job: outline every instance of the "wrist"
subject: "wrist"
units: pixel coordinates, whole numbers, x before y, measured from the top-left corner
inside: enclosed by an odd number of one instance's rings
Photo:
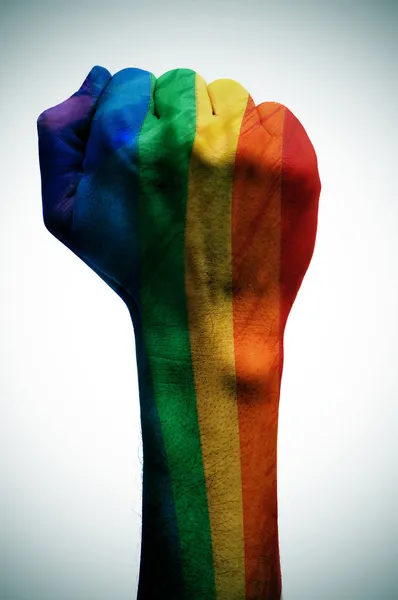
[[[264,589],[280,589],[280,575],[277,518],[276,452],[279,391],[279,341],[273,337],[260,348],[248,348],[239,355],[233,343],[228,347],[224,330],[223,344],[216,345],[214,339],[198,340],[205,325],[189,338],[190,350],[201,347],[195,361],[203,361],[205,351],[212,347],[212,367],[198,377],[198,363],[195,371],[190,362],[165,351],[174,344],[187,342],[186,333],[164,328],[161,343],[155,344],[151,332],[145,331],[137,311],[134,323],[140,396],[144,456],[142,552],[139,593],[139,600],[161,594],[168,598],[212,598],[216,589],[220,599],[275,598],[279,596],[264,596]],[[227,358],[240,359],[242,377],[235,377]],[[263,356],[263,364],[254,359]],[[162,331],[155,328],[155,336]]]

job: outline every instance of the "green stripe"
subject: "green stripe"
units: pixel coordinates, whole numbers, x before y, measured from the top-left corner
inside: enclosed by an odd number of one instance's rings
[[[154,115],[154,101],[152,92],[149,112],[143,124],[138,142],[140,167],[139,221],[141,273],[141,316],[149,368],[168,461],[178,526],[184,577],[187,598],[215,598],[215,587],[209,516],[195,395],[185,288],[185,227],[190,157],[196,131],[196,119],[195,72],[188,69],[178,69],[165,74],[157,80],[152,76],[151,87],[156,99],[156,113],[160,115],[159,121]],[[182,108],[178,114],[169,114],[176,107]]]

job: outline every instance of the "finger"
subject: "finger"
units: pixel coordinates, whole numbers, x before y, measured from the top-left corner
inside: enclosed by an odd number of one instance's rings
[[[249,97],[248,91],[239,83],[231,79],[218,79],[208,85],[208,92],[211,100],[215,115],[225,121],[230,122],[237,118],[240,118],[242,111],[247,105]]]
[[[99,66],[95,66],[91,70],[78,91],[73,94],[70,98],[40,114],[37,120],[38,141],[42,191],[43,215],[46,224],[50,229],[57,224],[65,227],[72,210],[73,195],[81,175],[82,164],[92,116],[99,98],[111,76],[108,70]]]
[[[207,88],[208,94],[213,107],[214,115],[207,133],[208,143],[207,152],[202,157],[206,162],[217,163],[219,166],[224,165],[230,171],[233,167],[235,157],[237,141],[241,130],[243,117],[246,111],[250,97],[247,91],[242,85],[235,81],[230,79],[219,79],[209,84]]]
[[[267,133],[271,136],[280,135],[280,124],[281,112],[283,113],[286,109],[285,105],[275,102],[264,102],[257,106],[257,111],[260,122],[263,127]]]
[[[214,111],[209,94],[208,89],[207,83],[203,77],[196,73],[196,93],[197,115],[197,123],[198,121],[197,130],[200,120],[200,125],[204,127],[210,123],[214,115]]]
[[[100,265],[104,274],[116,276],[117,282],[132,286],[132,280],[137,274],[135,261],[131,262],[131,257],[139,255],[137,228],[138,218],[137,214],[140,176],[146,165],[145,159],[138,174],[138,145],[144,124],[151,129],[151,124],[147,119],[158,122],[157,118],[149,113],[154,77],[150,72],[134,68],[126,68],[115,74],[100,99],[91,126],[84,165],[84,173],[78,188],[73,217],[73,241],[81,256],[92,258],[93,263]]]
[[[197,73],[196,76],[196,135],[195,137],[193,151],[196,157],[200,158],[202,162],[206,162],[208,159],[209,152],[213,145],[214,129],[214,113],[213,108],[207,87],[207,81]]]
[[[321,184],[316,153],[311,141],[301,122],[289,109],[285,107],[283,134],[283,164],[282,168],[283,186],[283,191],[281,211],[281,224],[283,233],[281,253],[282,260],[281,279],[282,318],[280,326],[284,327],[289,313],[311,260],[315,245],[318,215],[318,207],[321,188]]]
[[[171,70],[165,73],[157,79],[154,94],[155,108],[155,112],[159,119],[166,119],[170,122],[184,113],[188,119],[195,119],[196,107],[196,103],[192,101],[195,91],[196,72],[190,69],[179,68]]]
[[[123,154],[130,158],[136,155],[138,137],[142,124],[148,113],[152,113],[153,119],[157,121],[154,111],[153,92],[155,78],[153,74],[148,71],[136,68],[125,68],[115,74],[109,83],[100,99],[91,125],[90,136],[86,150],[86,157],[84,163],[84,172],[88,173],[111,155],[118,152],[120,161]]]

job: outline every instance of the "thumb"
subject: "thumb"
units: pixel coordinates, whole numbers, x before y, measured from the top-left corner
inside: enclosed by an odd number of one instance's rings
[[[86,144],[88,139],[90,124],[99,98],[111,78],[109,71],[102,66],[94,66],[89,73],[78,91],[65,101],[41,113],[37,120],[38,143],[41,178],[41,187],[44,222],[49,231],[55,235],[66,232],[72,215],[73,207],[73,197],[81,176]]]

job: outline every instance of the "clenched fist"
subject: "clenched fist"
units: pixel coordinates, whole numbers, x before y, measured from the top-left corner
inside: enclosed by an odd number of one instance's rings
[[[284,105],[269,101],[256,106],[247,91],[234,80],[220,79],[209,84],[191,69],[173,69],[157,79],[152,73],[136,68],[123,69],[112,77],[106,69],[94,66],[79,91],[64,102],[43,112],[38,119],[38,127],[44,222],[49,231],[97,272],[126,302],[133,319],[136,342],[144,455],[142,552],[138,597],[143,600],[155,598],[178,600],[280,600],[281,582],[278,541],[276,456],[279,396],[283,359],[283,336],[286,320],[311,259],[315,242],[320,184],[315,151],[301,123]]]

